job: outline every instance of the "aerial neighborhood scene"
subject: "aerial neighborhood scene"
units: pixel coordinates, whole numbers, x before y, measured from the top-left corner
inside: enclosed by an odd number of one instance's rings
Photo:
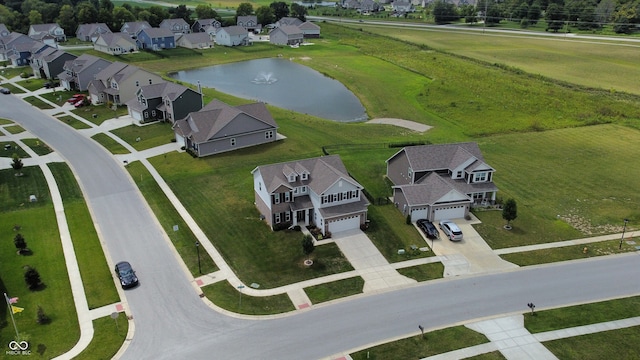
[[[8,0],[0,3],[0,262],[0,287],[5,303],[0,309],[0,359],[65,359],[510,359],[640,359],[640,86],[640,2],[616,0],[577,1],[315,0],[292,1]]]

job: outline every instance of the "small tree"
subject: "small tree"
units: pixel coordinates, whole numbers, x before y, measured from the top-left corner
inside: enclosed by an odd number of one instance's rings
[[[315,247],[312,236],[307,234],[303,236],[302,243],[303,252],[307,258],[312,254],[315,249]]]
[[[43,309],[40,305],[38,305],[37,316],[37,323],[42,325],[47,324],[50,322],[50,319],[46,314]]]
[[[505,228],[509,229],[511,228],[510,223],[510,221],[516,220],[517,216],[517,206],[516,202],[513,198],[509,198],[504,204],[502,214],[503,219],[507,221]]]
[[[24,278],[30,290],[35,290],[39,288],[42,284],[39,273],[38,272],[35,268],[29,267],[28,268],[25,272],[24,277]]]
[[[11,165],[16,172],[16,176],[22,176],[22,172],[21,171],[24,165],[18,155],[19,154],[14,153],[13,156],[13,161]]]
[[[19,233],[14,237],[14,244],[20,254],[22,254],[24,253],[26,248],[27,248],[27,244],[23,236]]]

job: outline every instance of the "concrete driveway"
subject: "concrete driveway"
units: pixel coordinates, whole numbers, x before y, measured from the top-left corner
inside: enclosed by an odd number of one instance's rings
[[[463,233],[464,237],[462,241],[454,242],[449,240],[439,227],[437,223],[434,224],[440,233],[440,238],[433,241],[433,250],[436,255],[440,256],[442,262],[445,267],[444,277],[448,277],[469,274],[489,273],[502,271],[519,267],[502,259],[488,246],[484,240],[475,230],[471,224],[481,223],[475,216],[471,215],[472,220],[458,219],[452,220],[459,226]],[[426,242],[431,246],[431,239]]]

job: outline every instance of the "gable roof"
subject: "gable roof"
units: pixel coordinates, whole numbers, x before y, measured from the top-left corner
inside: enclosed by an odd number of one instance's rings
[[[471,158],[473,158],[477,161],[484,162],[484,158],[476,142],[467,142],[465,143],[443,144],[432,145],[412,146],[405,147],[397,153],[392,158],[401,152],[405,153],[410,165],[414,172],[421,171],[432,171],[444,169],[451,169],[455,168]]]
[[[146,21],[136,21],[132,22],[125,22],[122,26],[120,30],[122,31],[120,32],[125,32],[133,34],[135,34],[140,30],[146,28],[151,28],[151,25]]]
[[[272,193],[281,186],[285,186],[291,188],[292,186],[307,185],[311,190],[317,194],[322,194],[338,181],[342,179],[361,189],[361,185],[348,175],[348,172],[338,155],[331,155],[321,157],[260,166],[254,169],[252,173],[259,171],[268,192]],[[285,174],[296,168],[303,168],[311,173],[307,180],[298,180],[293,183],[289,182]]]
[[[108,26],[104,23],[94,23],[90,24],[80,24],[75,35],[92,36],[96,33],[100,34],[104,33],[108,33],[112,32]]]
[[[235,25],[236,26],[232,26],[224,27],[220,28],[220,31],[224,31],[231,36],[240,35],[245,35],[249,36],[247,31],[244,27]]]
[[[165,28],[169,29],[178,28],[181,30],[185,29],[185,24],[189,29],[190,27],[186,21],[182,18],[172,18],[170,19],[164,19],[159,25],[160,28]]]
[[[437,173],[430,173],[429,175],[423,178],[420,184],[395,186],[394,188],[399,188],[403,193],[408,205],[412,206],[425,205],[433,205],[446,196],[457,198],[460,200],[469,200],[471,199],[447,181]]]
[[[125,41],[130,44],[134,46],[135,46],[135,42],[132,40],[128,34],[118,33],[104,33],[99,35],[96,41],[97,43],[98,39],[101,39],[108,46],[118,45],[118,42],[123,41]]]
[[[209,35],[205,32],[194,32],[196,33],[183,34],[179,39],[179,41],[187,41],[192,44],[196,43],[212,43],[212,41]]]
[[[167,28],[143,28],[145,29],[140,29],[137,34],[139,34],[143,32],[148,36],[151,38],[159,38],[174,37],[174,35],[172,31]]]
[[[81,72],[93,64],[99,61],[103,61],[109,63],[108,61],[92,55],[86,53],[73,60],[66,61],[63,69],[68,69],[77,74]]]
[[[252,125],[257,123],[263,123],[263,129],[273,128],[277,130],[277,124],[263,103],[255,103],[233,107],[219,100],[213,100],[199,111],[190,113],[187,117],[176,122],[176,126],[179,130],[180,134],[191,138],[194,142],[199,143],[205,142],[219,135],[221,130],[234,121],[241,121],[245,122],[249,119],[253,119]],[[225,136],[232,136],[237,134],[225,134]],[[250,131],[257,131],[253,127]]]
[[[298,26],[290,25],[283,25],[271,31],[273,32],[280,31],[284,33],[285,35],[290,36],[302,36],[302,31]]]
[[[307,21],[297,26],[302,30],[319,30],[320,28],[320,26],[309,21]]]
[[[303,21],[295,17],[283,17],[277,22],[279,26],[290,25],[292,25],[297,26],[302,24],[304,22]]]

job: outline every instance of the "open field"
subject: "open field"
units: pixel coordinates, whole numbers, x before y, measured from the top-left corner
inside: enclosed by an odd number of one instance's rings
[[[502,64],[519,69],[531,74],[539,74],[546,77],[589,87],[640,94],[640,90],[635,79],[640,78],[640,69],[637,65],[637,60],[640,55],[640,43],[630,43],[607,41],[565,38],[552,38],[513,33],[465,32],[449,28],[435,29],[417,29],[392,28],[388,26],[374,26],[358,24],[357,26],[368,32],[384,35],[447,52],[490,63]]]

